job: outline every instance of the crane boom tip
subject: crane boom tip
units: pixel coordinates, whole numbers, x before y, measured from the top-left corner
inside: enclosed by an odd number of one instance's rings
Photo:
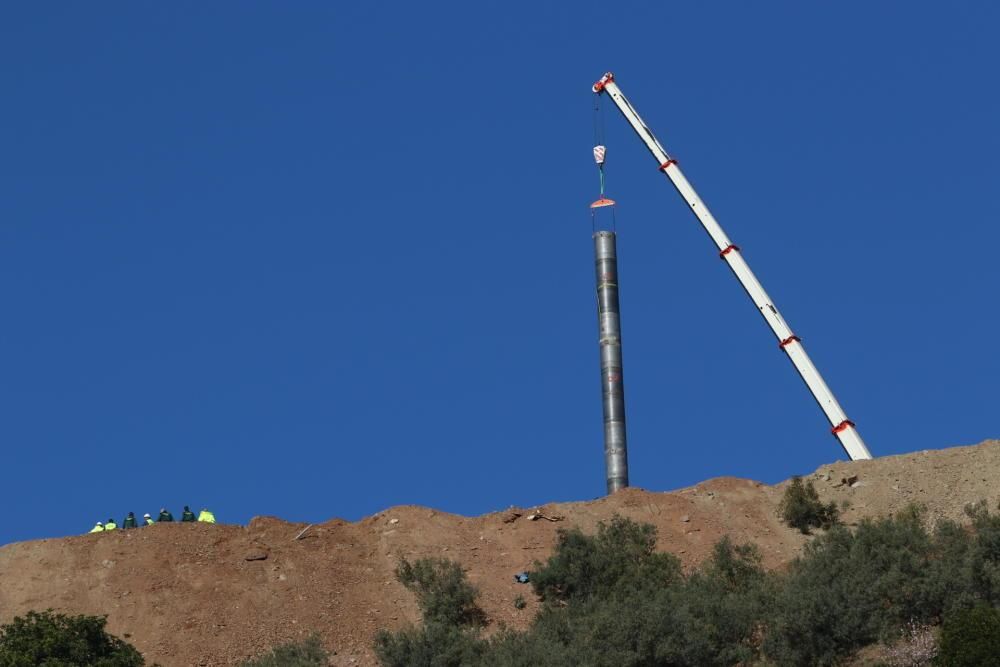
[[[592,87],[592,92],[599,94],[602,92],[607,84],[614,81],[614,76],[612,72],[608,72],[603,75],[601,79],[596,82]]]

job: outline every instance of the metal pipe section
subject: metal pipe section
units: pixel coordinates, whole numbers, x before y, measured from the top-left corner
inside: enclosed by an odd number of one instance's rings
[[[596,281],[599,322],[599,337],[605,444],[606,481],[608,494],[629,486],[628,475],[626,425],[623,379],[616,242],[616,234],[610,231],[596,231],[594,235]]]

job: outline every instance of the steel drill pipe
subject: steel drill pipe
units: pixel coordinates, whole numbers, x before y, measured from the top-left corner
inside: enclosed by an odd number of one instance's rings
[[[621,336],[616,243],[616,234],[610,231],[599,231],[594,234],[595,262],[599,324],[599,337],[605,443],[606,480],[608,494],[629,486],[628,475],[626,426],[622,364]]]

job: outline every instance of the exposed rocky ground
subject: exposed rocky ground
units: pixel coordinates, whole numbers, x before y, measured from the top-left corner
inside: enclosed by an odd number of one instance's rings
[[[469,518],[413,506],[394,507],[352,524],[338,519],[309,527],[261,516],[245,526],[173,523],[129,531],[18,543],[0,548],[0,623],[32,609],[108,615],[110,632],[129,639],[152,662],[164,665],[231,665],[280,643],[318,632],[338,665],[372,665],[371,640],[378,627],[397,628],[420,619],[412,596],[395,580],[393,572],[400,557],[440,556],[460,561],[482,593],[480,601],[495,626],[526,627],[536,608],[529,587],[516,583],[512,575],[547,557],[560,527],[579,526],[588,532],[617,513],[658,527],[660,548],[677,554],[688,567],[700,562],[722,535],[758,544],[768,567],[782,567],[798,553],[807,538],[780,523],[776,510],[786,483],[770,486],[749,480],[721,477],[682,490],[660,493],[632,488],[600,500],[520,508]],[[1000,498],[1000,441],[822,467],[811,476],[823,501],[849,502],[844,521],[891,514],[914,502],[926,505],[930,521],[946,516],[961,520],[965,504],[984,499],[995,509]],[[517,611],[512,602],[522,594],[529,604]]]

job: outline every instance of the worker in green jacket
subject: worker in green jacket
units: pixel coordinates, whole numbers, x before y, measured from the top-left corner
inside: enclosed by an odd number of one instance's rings
[[[90,533],[103,532],[104,530],[104,526],[102,522],[98,521],[94,527],[89,531]]]
[[[117,529],[117,525],[114,521],[113,518],[109,518],[107,522],[104,525],[104,531],[111,531]]]
[[[149,525],[153,525],[155,523],[150,514],[149,513],[145,513],[143,518],[144,520],[144,525],[149,526]]]
[[[128,529],[137,528],[137,524],[136,519],[133,512],[129,512],[123,523],[123,529]]]
[[[213,513],[203,507],[198,517],[198,522],[213,523],[211,524],[217,523]]]
[[[194,522],[197,520],[194,514],[188,506],[184,506],[181,521],[184,522]]]
[[[174,519],[171,513],[164,508],[161,508],[157,521],[160,522],[173,522]]]

